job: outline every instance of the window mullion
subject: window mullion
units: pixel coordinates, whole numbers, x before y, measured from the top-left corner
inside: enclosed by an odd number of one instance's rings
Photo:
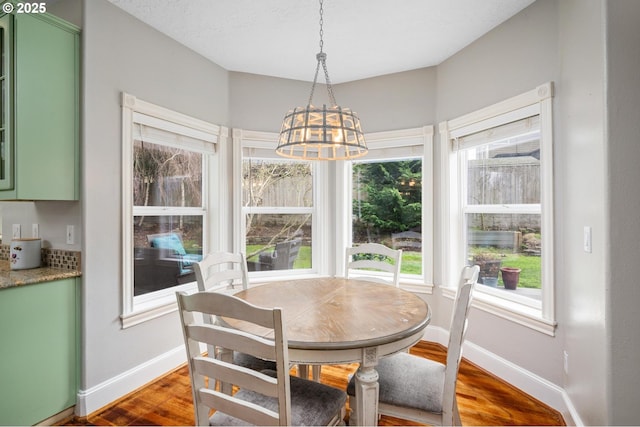
[[[540,204],[510,204],[494,205],[490,204],[486,205],[474,204],[476,205],[466,205],[462,208],[463,213],[484,213],[507,214],[541,214],[542,210]]]
[[[205,215],[206,209],[199,207],[167,207],[145,206],[133,206],[133,216],[146,216],[191,215],[197,216],[201,215]]]

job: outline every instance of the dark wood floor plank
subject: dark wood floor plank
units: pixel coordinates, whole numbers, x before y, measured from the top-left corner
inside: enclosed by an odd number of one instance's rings
[[[561,414],[507,383],[463,359],[458,377],[457,396],[463,425],[483,426],[510,425],[565,425]],[[75,417],[65,421],[62,425],[85,425],[89,426],[160,425],[165,426],[194,425],[193,405],[187,366],[183,366],[83,419]],[[348,365],[324,366],[322,370],[321,381],[329,385],[344,389],[350,376],[357,368],[357,363]],[[446,351],[442,346],[433,343],[421,342],[411,349],[412,354],[445,363]],[[404,420],[383,416],[378,423],[382,426],[421,425]]]

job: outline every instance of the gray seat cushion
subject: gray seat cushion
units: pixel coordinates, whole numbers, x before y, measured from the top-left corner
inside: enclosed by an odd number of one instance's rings
[[[332,419],[345,405],[347,396],[342,390],[312,381],[290,376],[291,398],[291,410],[292,416],[291,425],[298,426],[314,426],[327,425]],[[278,398],[268,397],[249,390],[239,390],[235,396],[242,399],[270,409],[277,412],[278,408]],[[220,412],[215,412],[210,419],[210,425],[219,425],[232,426],[249,425],[244,421]],[[265,370],[264,373],[276,377],[276,371]]]
[[[234,364],[242,366],[250,369],[259,371],[268,370],[276,370],[276,363],[272,361],[267,361],[245,353],[234,352]]]
[[[442,400],[445,366],[440,363],[405,353],[399,353],[390,357],[381,359],[376,369],[379,375],[379,401],[392,405],[417,409],[437,413],[442,412]],[[350,379],[346,392],[351,396],[355,396],[355,376]]]

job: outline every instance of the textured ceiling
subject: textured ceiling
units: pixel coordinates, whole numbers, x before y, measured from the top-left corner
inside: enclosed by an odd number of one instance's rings
[[[324,50],[327,55],[327,65],[332,82],[337,83],[436,65],[440,63],[535,1],[533,0],[324,0]],[[319,3],[315,0],[108,0],[113,4],[228,70],[308,81],[312,81],[316,63],[315,55],[319,50]]]

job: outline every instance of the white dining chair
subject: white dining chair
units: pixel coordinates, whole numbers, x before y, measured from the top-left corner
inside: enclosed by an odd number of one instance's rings
[[[198,262],[194,265],[194,269],[199,291],[220,291],[224,292],[231,291],[235,289],[247,289],[249,281],[248,280],[247,265],[244,255],[240,253],[218,252],[208,253],[200,262]]]
[[[218,425],[224,426],[249,424],[260,425],[336,425],[343,422],[345,412],[346,394],[343,390],[289,375],[288,343],[281,309],[258,307],[236,297],[214,292],[199,292],[191,295],[179,291],[177,298],[183,333],[187,352],[196,421],[199,426]],[[231,352],[247,354],[257,358],[275,360],[276,370],[253,371],[235,363],[233,358],[220,359],[201,355],[201,344],[227,349]],[[224,322],[214,325],[204,322],[204,318],[213,316],[237,319],[254,324],[262,330],[271,331],[273,340],[225,326]],[[233,384],[238,390],[231,395],[206,386],[216,382]]]
[[[246,260],[242,253],[214,252],[206,255],[202,260],[194,265],[194,269],[196,277],[199,292],[208,292],[231,293],[240,290],[244,290],[248,288],[248,277]],[[264,369],[275,369],[275,363],[245,354],[236,352],[234,355],[235,362],[248,368],[260,371]],[[209,345],[208,350],[210,354],[218,354],[219,358],[221,350]],[[217,323],[216,317],[210,316],[205,321],[213,324]],[[226,384],[222,386],[227,392],[231,391]]]
[[[379,376],[379,414],[434,425],[461,425],[456,396],[456,384],[462,353],[462,348],[468,323],[467,319],[472,297],[472,291],[478,279],[479,266],[470,266],[463,269],[454,304],[449,334],[446,365],[407,353],[400,353],[380,360],[376,368]],[[352,417],[356,414],[355,379],[351,378],[347,388]],[[357,423],[357,420],[350,419],[350,423]]]
[[[376,243],[365,243],[357,246],[346,248],[345,259],[345,278],[349,277],[374,281],[391,284],[398,287],[402,256],[402,249],[391,249],[384,245]],[[370,274],[375,271],[391,273],[391,279],[380,276]]]

